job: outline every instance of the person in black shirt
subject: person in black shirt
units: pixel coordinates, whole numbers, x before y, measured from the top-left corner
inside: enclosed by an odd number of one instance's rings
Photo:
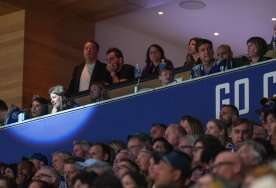
[[[129,81],[134,79],[134,68],[133,66],[128,64],[124,64],[124,58],[122,53],[120,49],[116,48],[111,48],[106,52],[107,62],[106,69],[108,73],[106,78],[106,82],[110,85],[112,84],[116,84]]]

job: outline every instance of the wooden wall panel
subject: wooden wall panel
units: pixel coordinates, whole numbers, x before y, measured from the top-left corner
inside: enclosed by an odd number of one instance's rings
[[[34,2],[29,5],[26,11],[26,25],[24,70],[23,99],[24,106],[30,104],[31,99],[34,94],[38,94],[47,97],[48,90],[52,85],[61,84],[67,87],[69,83],[74,66],[82,62],[82,52],[83,44],[86,39],[94,38],[94,24],[72,14],[64,12],[61,10],[47,5],[43,5],[39,2]]]
[[[23,60],[24,38],[24,23],[25,11],[21,10],[16,12],[0,16],[0,98],[4,99],[8,104],[13,104],[21,106],[22,102],[22,96],[23,74]]]

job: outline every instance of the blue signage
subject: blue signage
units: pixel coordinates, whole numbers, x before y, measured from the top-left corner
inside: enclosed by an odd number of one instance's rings
[[[62,150],[72,151],[71,150],[73,140],[86,140],[100,142],[106,142],[116,139],[125,140],[128,134],[144,131],[149,131],[151,124],[155,122],[170,123],[178,123],[182,115],[191,115],[197,117],[205,123],[209,119],[218,116],[222,104],[233,104],[237,106],[242,116],[254,120],[258,120],[254,110],[260,107],[259,100],[263,97],[270,97],[276,94],[276,60],[259,64],[195,79],[172,85],[130,95],[95,104],[91,104],[51,115],[46,116],[11,125],[0,130],[0,147],[2,150],[0,157],[0,161],[9,162],[19,161],[22,156],[29,155],[35,152],[41,152],[49,155],[55,151]]]

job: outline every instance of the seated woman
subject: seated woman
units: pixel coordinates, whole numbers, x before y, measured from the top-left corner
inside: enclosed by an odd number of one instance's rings
[[[30,117],[33,118],[41,116],[48,114],[48,104],[49,104],[48,100],[42,97],[38,96],[34,96],[32,100],[32,103],[30,111]]]
[[[51,100],[52,108],[51,113],[55,113],[60,111],[72,108],[78,106],[72,100],[65,95],[65,90],[63,86],[59,85],[58,85],[49,89],[49,93]]]
[[[157,76],[159,75],[160,70],[164,68],[173,69],[174,67],[171,61],[167,59],[166,59],[164,51],[162,47],[156,44],[152,44],[147,50],[146,57],[146,65],[143,70],[142,75],[142,77]]]
[[[248,56],[246,57],[244,56],[240,58],[238,62],[233,65],[234,68],[237,67],[254,64],[258,62],[265,61],[270,59],[272,58],[264,57],[265,53],[266,54],[268,47],[267,49],[267,44],[265,40],[263,38],[255,36],[256,37],[252,37],[247,40],[247,50]]]

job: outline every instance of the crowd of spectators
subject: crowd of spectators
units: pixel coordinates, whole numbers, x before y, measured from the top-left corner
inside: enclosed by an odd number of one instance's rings
[[[198,188],[254,188],[258,187],[265,188],[275,187],[276,178],[275,156],[276,146],[276,98],[261,99],[262,108],[255,111],[260,117],[260,123],[253,122],[247,119],[240,118],[238,109],[232,105],[224,105],[220,113],[219,119],[210,119],[204,126],[198,118],[187,115],[182,116],[178,123],[171,124],[153,123],[149,131],[131,134],[127,138],[127,143],[120,140],[112,140],[108,143],[99,143],[92,140],[79,140],[73,142],[71,151],[63,151],[62,147],[48,158],[41,153],[34,153],[30,156],[24,156],[16,163],[10,164],[0,163],[0,188],[7,188],[118,188],[162,188],[166,187],[177,188],[191,187]],[[60,94],[60,88],[54,90]]]

